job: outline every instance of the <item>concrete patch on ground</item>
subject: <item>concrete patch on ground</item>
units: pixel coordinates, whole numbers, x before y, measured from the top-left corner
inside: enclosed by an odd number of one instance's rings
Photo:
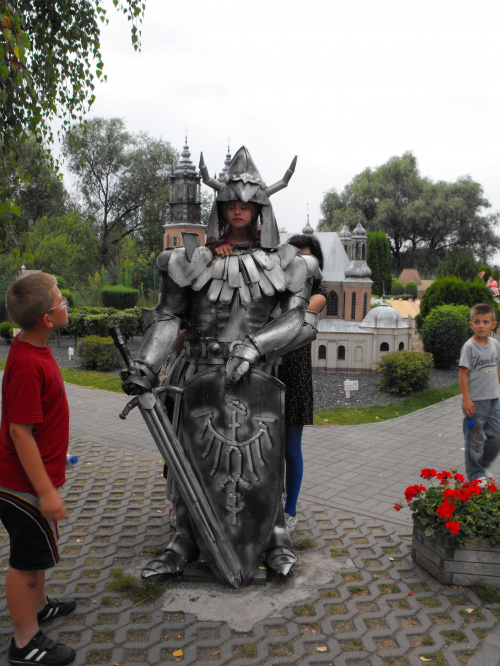
[[[162,610],[169,612],[183,612],[192,614],[202,621],[224,621],[233,631],[244,632],[251,631],[254,625],[265,618],[279,616],[286,607],[309,598],[314,590],[329,583],[341,569],[354,567],[352,560],[339,558],[334,559],[324,553],[313,552],[301,555],[299,562],[294,568],[295,574],[290,580],[282,584],[270,583],[264,586],[250,586],[239,589],[233,589],[214,583],[182,583],[172,585],[162,598]]]

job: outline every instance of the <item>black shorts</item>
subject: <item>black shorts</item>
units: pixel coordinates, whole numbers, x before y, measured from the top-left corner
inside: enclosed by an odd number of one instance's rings
[[[0,519],[9,534],[10,542],[10,551],[9,564],[13,569],[32,571],[49,569],[56,565],[60,558],[57,543],[58,538],[57,525],[54,521],[47,520],[36,505],[28,500],[12,492],[0,489]]]

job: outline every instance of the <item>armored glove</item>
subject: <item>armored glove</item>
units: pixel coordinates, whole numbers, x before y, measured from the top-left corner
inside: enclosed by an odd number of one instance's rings
[[[137,368],[132,372],[128,370],[124,370],[120,374],[122,381],[122,387],[124,392],[129,395],[138,395],[150,391],[157,382],[157,378],[149,368],[143,364],[137,364]]]
[[[241,377],[248,373],[251,366],[257,364],[261,354],[251,340],[247,337],[244,342],[241,342],[232,348],[226,367],[226,386],[233,385],[237,383]]]

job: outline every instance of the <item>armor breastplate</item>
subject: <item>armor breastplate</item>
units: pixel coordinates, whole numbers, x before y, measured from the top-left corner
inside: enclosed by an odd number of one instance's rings
[[[184,326],[187,332],[186,353],[193,358],[212,356],[227,358],[230,344],[258,332],[274,316],[280,313],[274,310],[285,291],[294,294],[300,292],[317,267],[316,259],[309,257],[297,257],[298,249],[289,245],[283,245],[276,251],[267,251],[243,244],[234,246],[231,255],[224,257],[214,256],[208,247],[198,247],[189,256],[183,247],[160,256],[157,263],[179,287],[190,287],[193,291],[188,312],[184,316]],[[216,349],[216,354],[212,354],[210,349]]]

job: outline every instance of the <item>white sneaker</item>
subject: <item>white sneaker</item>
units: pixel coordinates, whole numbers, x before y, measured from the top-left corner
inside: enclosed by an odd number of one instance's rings
[[[291,516],[290,514],[286,513],[285,514],[285,524],[287,529],[290,534],[294,532],[297,526],[298,522],[298,520],[296,516]]]
[[[476,479],[478,482],[478,486],[482,488],[483,488],[487,487],[489,483],[489,479],[486,477],[478,477],[480,478]]]

